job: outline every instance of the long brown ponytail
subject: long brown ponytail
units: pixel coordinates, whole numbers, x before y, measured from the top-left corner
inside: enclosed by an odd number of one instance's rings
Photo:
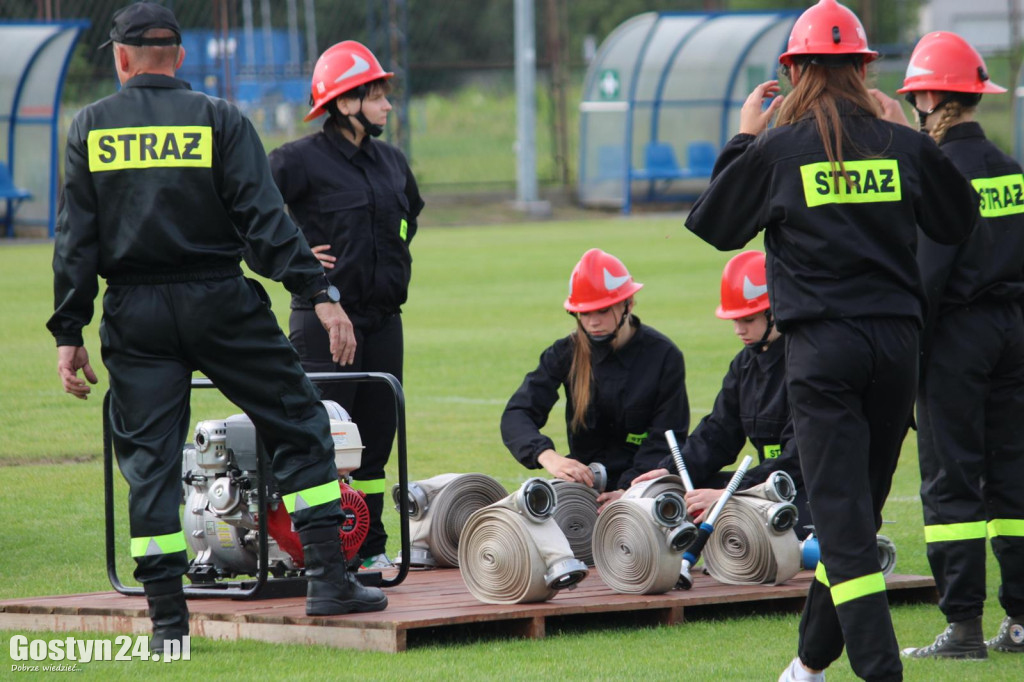
[[[861,73],[862,65],[860,61],[846,58],[846,62],[839,65],[822,65],[803,59],[799,66],[800,75],[790,94],[786,95],[777,115],[776,126],[792,125],[811,112],[814,117],[819,135],[831,166],[850,182],[844,166],[843,145],[846,138],[839,111],[838,101],[845,100],[877,117],[880,113],[879,105],[868,91]]]

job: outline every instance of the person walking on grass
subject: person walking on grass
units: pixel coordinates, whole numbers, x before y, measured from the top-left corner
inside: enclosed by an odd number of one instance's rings
[[[879,105],[865,87],[866,65],[875,58],[857,15],[834,0],[821,0],[798,17],[779,63],[793,88],[783,99],[774,80],[757,85],[740,110],[740,132],[721,151],[709,186],[694,204],[685,226],[720,250],[740,249],[764,229],[768,286],[777,325],[785,340],[787,385],[802,473],[821,554],[799,626],[798,653],[779,680],[824,680],[824,671],[846,649],[854,673],[867,680],[901,680],[902,665],[877,552],[877,533],[904,437],[910,424],[917,383],[918,344],[925,300],[915,256],[918,226],[936,242],[957,245],[969,235],[977,213],[978,197],[967,181],[929,137],[879,118]]]

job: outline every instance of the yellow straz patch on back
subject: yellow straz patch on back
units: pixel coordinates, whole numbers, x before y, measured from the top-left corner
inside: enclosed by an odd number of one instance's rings
[[[87,138],[90,172],[98,172],[129,169],[179,167],[212,167],[212,129],[208,126],[152,126],[125,128],[91,130]]]
[[[808,207],[839,203],[861,203],[894,202],[901,200],[902,194],[898,163],[895,159],[874,159],[872,160],[848,161],[844,163],[849,182],[837,166],[833,167],[829,162],[824,162],[805,165],[800,167],[806,203]]]
[[[983,217],[989,218],[1024,213],[1024,177],[1020,173],[992,178],[978,178],[971,181],[974,188],[980,196],[980,212]]]

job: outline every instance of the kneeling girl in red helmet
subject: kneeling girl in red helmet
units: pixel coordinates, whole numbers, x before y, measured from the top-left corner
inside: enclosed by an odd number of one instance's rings
[[[690,421],[683,354],[669,338],[645,324],[633,314],[634,296],[641,288],[618,258],[596,248],[587,251],[571,273],[569,294],[563,306],[576,320],[577,329],[542,352],[538,367],[528,374],[508,402],[501,419],[502,439],[510,451],[528,469],[544,468],[554,477],[593,486],[595,476],[588,465],[595,462],[605,465],[609,488],[597,499],[601,505],[618,498],[638,475],[655,468],[668,453],[664,433],[668,428],[685,435]],[[559,387],[565,391],[569,454],[558,453],[552,439],[540,432],[558,398]]]
[[[686,494],[687,508],[698,524],[722,494],[732,474],[721,470],[735,461],[748,440],[756,448],[760,463],[748,470],[740,485],[740,490],[764,482],[775,471],[785,471],[796,483],[799,518],[794,530],[801,539],[808,535],[811,522],[802,480],[786,388],[784,346],[775,327],[768,294],[764,253],[757,251],[745,251],[730,259],[724,269],[721,282],[721,301],[715,316],[733,322],[734,331],[745,346],[732,360],[710,414],[704,417],[681,446],[681,454],[695,489]],[[678,471],[670,455],[661,461],[659,468],[634,479],[633,484]]]

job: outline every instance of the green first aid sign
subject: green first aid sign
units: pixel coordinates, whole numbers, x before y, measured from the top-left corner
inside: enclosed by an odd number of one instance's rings
[[[618,98],[621,87],[621,81],[617,70],[613,69],[605,69],[600,74],[598,80],[598,89],[602,99],[614,99]]]

